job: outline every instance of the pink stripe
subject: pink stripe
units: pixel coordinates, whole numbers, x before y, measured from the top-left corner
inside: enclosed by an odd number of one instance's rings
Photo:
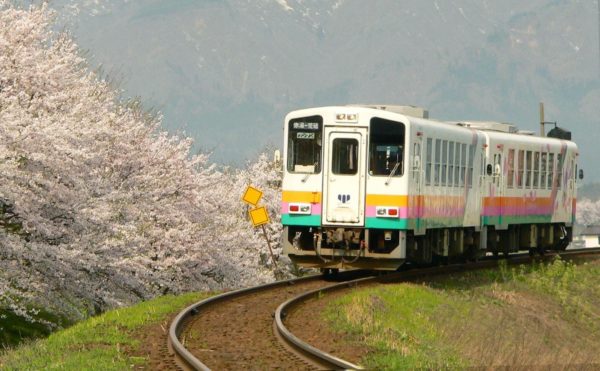
[[[418,216],[422,218],[445,217],[463,217],[465,211],[464,207],[451,207],[447,206],[442,208],[430,208],[424,207],[422,214]]]
[[[311,203],[311,215],[321,215],[322,213],[322,204],[318,203]],[[289,204],[291,203],[286,202],[282,202],[281,209],[281,214],[289,214]]]
[[[530,205],[525,205],[523,206],[506,206],[502,207],[498,206],[485,206],[483,210],[483,215],[486,216],[513,215],[517,216],[534,215],[548,215],[553,213],[552,208],[544,205],[540,206]]]

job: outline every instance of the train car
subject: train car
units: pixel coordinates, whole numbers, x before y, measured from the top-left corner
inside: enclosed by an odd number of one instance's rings
[[[577,147],[571,140],[537,136],[517,130],[513,125],[493,122],[444,122],[429,119],[427,110],[409,106],[355,106],[315,107],[291,112],[285,117],[284,172],[282,191],[283,252],[299,265],[324,269],[357,268],[395,270],[407,261],[422,264],[454,258],[475,259],[489,252],[494,254],[525,250],[542,252],[547,249],[564,249],[572,239],[576,193],[575,182]]]

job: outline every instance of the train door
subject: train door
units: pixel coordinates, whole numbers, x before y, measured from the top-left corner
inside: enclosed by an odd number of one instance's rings
[[[325,134],[325,154],[323,190],[324,209],[322,213],[322,225],[339,225],[364,226],[365,190],[366,148],[367,132],[366,128],[355,128],[325,127]]]
[[[567,215],[572,215],[573,205],[572,201],[575,196],[576,190],[576,161],[575,157],[574,152],[568,152],[567,158],[564,165],[563,164],[563,169],[568,169],[564,173],[563,178],[567,177],[567,185],[566,183],[567,194],[566,196],[568,201],[565,206]]]
[[[503,219],[503,183],[502,160],[502,152],[498,153],[495,153],[493,157],[492,182],[490,190],[490,196],[491,204],[495,206],[497,210],[497,214],[498,218],[497,223],[497,228],[502,229]]]
[[[422,218],[424,203],[422,191],[423,185],[423,155],[422,136],[418,136],[414,138],[413,149],[412,172],[412,181],[411,188],[413,193],[412,197],[414,206],[412,208],[414,209],[415,227],[415,234],[420,235],[425,233],[426,227],[424,220]]]

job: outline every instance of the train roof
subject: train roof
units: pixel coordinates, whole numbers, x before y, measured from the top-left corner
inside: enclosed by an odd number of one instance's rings
[[[343,106],[332,106],[316,107],[289,112],[292,114],[302,114],[306,111],[324,110],[333,111],[344,109],[353,108],[361,110],[377,110],[390,114],[401,115],[409,121],[417,123],[440,124],[477,130],[485,132],[494,137],[498,134],[512,135],[509,137],[515,139],[520,136],[526,141],[536,138],[540,140],[560,140],[571,141],[569,132],[561,128],[561,137],[551,135],[551,130],[548,136],[541,137],[535,132],[527,130],[522,130],[513,124],[509,123],[493,121],[482,121],[466,120],[444,121],[433,119],[429,117],[429,111],[422,107],[410,105],[369,104],[350,104]],[[565,131],[569,136],[564,136]]]

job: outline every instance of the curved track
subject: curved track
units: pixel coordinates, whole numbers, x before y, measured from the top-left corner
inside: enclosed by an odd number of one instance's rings
[[[376,277],[364,277],[365,273],[347,272],[339,275],[338,284],[325,280],[323,276],[314,276],[298,279],[278,282],[222,294],[199,302],[185,309],[172,322],[169,334],[170,345],[178,359],[177,363],[183,368],[203,370],[220,369],[360,369],[360,366],[323,352],[297,337],[285,327],[285,319],[306,301],[328,292],[379,282],[394,282],[407,281],[440,274],[494,267],[498,264],[497,260],[489,259],[481,262],[413,270],[388,274]],[[558,255],[564,256],[594,254],[600,253],[600,249],[582,249],[548,254],[546,258]],[[533,260],[526,254],[513,255],[507,260],[508,264],[522,264]],[[357,274],[364,276],[355,280]]]
[[[334,283],[319,274],[303,278],[278,282],[230,292],[206,299],[183,310],[172,322],[169,333],[170,346],[178,359],[178,363],[183,368],[204,370],[215,369],[331,369],[331,364],[320,362],[315,357],[295,352],[282,342],[273,326],[274,312],[279,304],[300,293],[327,286]],[[345,272],[335,279],[340,280],[351,279],[365,273],[356,272]]]

